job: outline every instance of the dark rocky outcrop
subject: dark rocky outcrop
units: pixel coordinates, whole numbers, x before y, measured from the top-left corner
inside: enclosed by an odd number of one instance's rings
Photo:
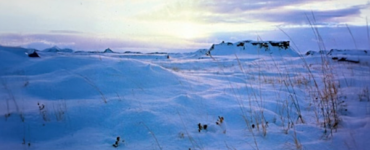
[[[333,60],[337,60],[339,62],[345,62],[356,63],[357,64],[361,62],[358,60],[349,59],[345,57],[338,58],[336,57],[332,57]]]
[[[244,45],[244,43],[242,42],[240,43],[239,44],[238,42],[237,47],[243,47]]]
[[[27,55],[30,57],[34,57],[35,58],[40,57],[36,51],[34,51],[34,52]]]
[[[282,41],[278,42],[270,41],[268,42],[272,45],[270,46],[273,46],[281,48],[288,49],[288,48],[290,45],[290,41]]]
[[[123,52],[126,54],[143,54],[141,52],[127,51]]]

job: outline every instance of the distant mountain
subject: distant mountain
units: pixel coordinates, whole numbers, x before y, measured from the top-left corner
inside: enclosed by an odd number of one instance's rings
[[[67,49],[69,48],[62,49],[56,46],[49,48],[43,50],[43,52],[69,52],[69,53],[74,51],[71,49]]]
[[[104,50],[104,53],[114,53],[113,50],[112,50],[109,48],[108,48]]]

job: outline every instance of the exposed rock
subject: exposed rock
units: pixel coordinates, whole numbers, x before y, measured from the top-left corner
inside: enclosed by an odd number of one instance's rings
[[[40,57],[35,50],[33,53],[28,54],[29,57]]]
[[[338,59],[337,57],[337,61],[342,62],[342,61],[345,62],[356,63],[356,64],[361,62],[358,60],[349,59],[345,57],[342,57]],[[333,58],[335,58],[334,56],[332,59],[335,60]]]
[[[240,43],[239,44],[238,42],[237,47],[243,47],[244,45],[244,43],[242,42]]]

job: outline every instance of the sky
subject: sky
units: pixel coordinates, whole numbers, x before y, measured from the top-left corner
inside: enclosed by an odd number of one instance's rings
[[[7,46],[20,46],[28,48],[44,49],[54,46],[62,48],[71,48],[77,50],[86,50],[101,51],[110,47],[113,51],[164,51],[168,52],[189,51],[194,51],[198,49],[209,48],[213,43],[242,41],[247,40],[272,40],[276,41],[287,40],[294,42],[297,50],[302,51],[337,48],[342,49],[370,49],[369,30],[367,23],[370,19],[370,0],[235,0],[107,0],[0,0],[0,45]],[[312,27],[318,31],[323,40],[317,39]]]

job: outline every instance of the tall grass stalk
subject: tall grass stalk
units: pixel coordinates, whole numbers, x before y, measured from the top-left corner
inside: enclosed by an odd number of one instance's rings
[[[20,111],[19,106],[14,95],[10,89],[8,87],[5,81],[1,78],[0,77],[1,81],[1,82],[5,90],[9,97],[13,102],[17,112],[19,114],[20,118],[22,121],[23,123],[25,120],[23,113]],[[9,116],[10,115],[9,108],[9,104],[7,99],[8,114],[5,116]]]
[[[313,21],[310,21],[310,20],[307,15],[308,14],[305,14],[308,21],[310,25],[313,30],[315,35],[316,35],[316,37],[319,42],[319,44],[318,42],[320,50],[326,50],[326,47],[324,41],[323,43],[323,39],[316,25],[315,26],[316,22],[316,18],[312,10],[311,12],[311,16],[312,14]]]
[[[315,87],[318,90],[316,91],[320,91],[319,88],[318,84],[314,76],[313,75],[312,71],[310,67],[305,59],[302,55],[298,47],[295,43],[293,39],[282,29],[280,27],[276,27],[285,34],[293,44],[295,47],[296,51],[301,59],[304,63],[305,68],[307,69],[311,78],[314,83]],[[321,93],[320,94],[321,96]]]
[[[78,74],[76,75],[79,75],[81,77],[89,84],[95,89],[98,91],[102,98],[105,104],[106,102],[107,104],[107,100],[104,94],[97,85],[86,76],[85,76]]]
[[[57,102],[56,107],[54,103],[53,104],[54,115],[55,115],[57,121],[61,121],[65,119],[65,114],[67,110],[66,100],[65,102],[65,100],[61,100],[63,101]]]
[[[185,130],[185,132],[188,138],[194,149],[197,147],[201,149],[203,149],[193,138],[189,133],[184,122],[183,121],[183,120],[179,112],[177,110],[177,114],[178,114],[183,126]]]
[[[255,149],[259,150],[257,141],[255,135],[254,131],[252,129],[252,125],[251,120],[253,120],[252,118],[250,119],[246,116],[247,112],[245,109],[244,103],[241,97],[237,95],[236,91],[233,85],[228,77],[227,78],[228,84],[229,84],[232,90],[232,92],[239,106],[239,108],[241,111],[242,115],[241,115],[246,124],[249,131],[252,135],[255,146]],[[211,54],[208,55],[213,59],[211,60],[213,60],[217,63],[222,72],[225,74],[225,72],[220,62],[215,58],[211,56]],[[249,96],[249,103],[250,109],[249,113],[252,114],[251,117],[253,116],[254,112],[252,109],[251,102],[251,96]],[[240,59],[237,59],[239,66],[239,67],[243,68],[239,60]],[[244,77],[246,78],[246,74],[244,71],[244,69],[241,69],[243,72]],[[255,98],[256,96],[255,91],[253,94]]]
[[[159,143],[157,138],[156,137],[153,131],[143,122],[140,123],[149,131],[149,132],[153,137],[154,138],[159,149],[162,150],[162,148]]]
[[[322,62],[322,78],[324,86],[323,89],[318,91],[319,93],[320,99],[319,104],[319,108],[321,108],[323,118],[324,130],[325,128],[324,133],[327,133],[327,128],[331,129],[330,130],[330,135],[332,135],[333,128],[339,123],[339,117],[337,113],[337,105],[338,107],[337,96],[338,92],[337,85],[335,81],[333,70],[327,55],[323,54],[321,54]],[[312,22],[310,23],[311,27],[315,29],[317,35],[321,34],[318,31],[314,14],[312,13],[314,20],[313,24]],[[347,24],[347,27],[354,41],[353,35],[348,26]],[[324,43],[321,37],[322,36],[319,36],[318,40],[322,43]],[[357,47],[355,40],[354,42],[356,47]]]
[[[6,121],[9,116],[10,118],[10,110],[9,105],[9,101],[10,100],[6,99],[7,110],[7,114],[6,112],[5,117]]]
[[[346,26],[346,27],[351,36],[352,39],[356,49],[358,49],[355,39],[347,23]]]
[[[293,137],[296,148],[296,149],[301,150],[302,148],[302,146],[297,136],[297,132],[296,134],[295,126],[293,132]]]
[[[369,47],[370,50],[370,35],[369,30],[368,19],[366,16],[366,23],[367,35]]]
[[[332,131],[332,127],[340,121],[336,112],[337,106],[337,92],[338,90],[335,83],[331,65],[327,55],[321,53],[325,51],[326,49],[323,39],[316,25],[316,20],[315,16],[312,11],[312,19],[311,21],[306,13],[307,20],[314,34],[317,39],[319,48],[320,50],[320,55],[322,63],[321,64],[322,79],[324,87],[320,88],[317,83],[316,78],[314,77],[312,72],[304,57],[299,53],[300,57],[304,63],[305,68],[307,69],[312,81],[314,82],[314,86],[318,95],[320,99],[317,106],[321,111],[323,119],[324,133],[327,133],[327,127]],[[299,48],[295,44],[291,37],[283,30],[279,28],[292,42],[299,52]]]

